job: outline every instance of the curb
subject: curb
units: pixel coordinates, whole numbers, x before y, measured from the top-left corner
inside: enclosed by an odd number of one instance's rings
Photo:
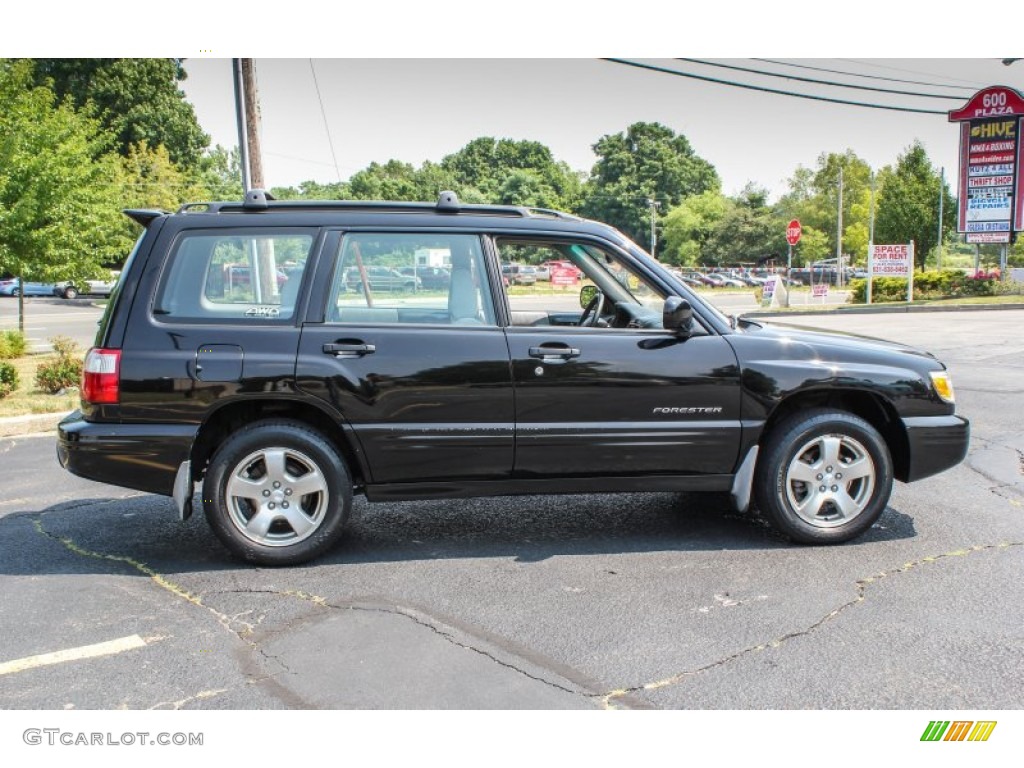
[[[55,413],[33,414],[11,417],[0,418],[0,438],[4,438],[39,433],[54,433],[58,424],[70,411]]]
[[[805,316],[812,316],[846,314],[879,314],[902,313],[937,312],[991,311],[1014,310],[1024,310],[1024,303],[1008,303],[1006,304],[971,304],[949,305],[911,305],[899,304],[891,306],[885,305],[869,306],[865,305],[851,306],[840,305],[831,309],[815,310],[797,310],[783,311],[757,310],[743,313],[738,317],[784,317],[795,318]]]

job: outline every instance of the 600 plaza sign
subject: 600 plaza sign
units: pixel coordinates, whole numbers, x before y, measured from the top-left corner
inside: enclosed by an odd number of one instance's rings
[[[1024,116],[1024,97],[1014,89],[1002,86],[994,86],[976,93],[962,109],[949,112],[949,120],[961,123],[958,232],[965,233],[968,243],[1009,243],[1012,232],[1024,229],[1024,195],[1021,188],[1022,143],[1020,138]]]

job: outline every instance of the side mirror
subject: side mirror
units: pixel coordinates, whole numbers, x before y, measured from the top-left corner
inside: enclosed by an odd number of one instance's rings
[[[579,299],[581,308],[586,309],[596,297],[599,289],[594,285],[584,285],[580,291],[580,299]]]
[[[690,336],[692,332],[693,309],[687,300],[677,296],[669,296],[665,301],[663,311],[663,328],[676,332],[680,336]]]

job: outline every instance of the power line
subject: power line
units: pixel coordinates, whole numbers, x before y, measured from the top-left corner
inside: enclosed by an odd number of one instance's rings
[[[865,66],[888,70],[913,74],[928,75],[932,73],[909,69],[884,65],[869,61],[850,59],[839,59],[839,61],[844,61]],[[975,87],[980,88],[985,86],[985,84],[961,78],[952,77],[950,79],[969,84]]]
[[[309,62],[313,80],[326,132],[336,174],[339,182],[342,182],[341,175],[336,156],[330,131],[319,87],[312,58]]]
[[[961,103],[964,99],[962,95],[922,93],[915,91],[898,90],[873,86],[849,84],[795,75],[790,75],[734,65],[697,59],[679,58],[680,61],[716,67],[759,75],[828,86],[917,97],[954,100]]]
[[[919,109],[846,100],[800,93],[705,76],[658,66],[629,61],[623,59],[607,58],[603,60],[624,65],[702,81],[774,94],[838,104],[893,111],[946,116],[948,111]]]
[[[887,77],[807,65],[778,60],[755,58],[751,60],[776,65],[840,75],[867,79],[935,87],[943,87],[956,88],[971,91],[977,90],[974,86],[964,86],[947,83],[940,83]]]

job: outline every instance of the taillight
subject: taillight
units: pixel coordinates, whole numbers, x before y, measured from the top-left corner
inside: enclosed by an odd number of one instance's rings
[[[83,401],[94,404],[115,404],[119,402],[119,374],[121,350],[114,349],[92,348],[86,355],[83,372],[82,397]]]

